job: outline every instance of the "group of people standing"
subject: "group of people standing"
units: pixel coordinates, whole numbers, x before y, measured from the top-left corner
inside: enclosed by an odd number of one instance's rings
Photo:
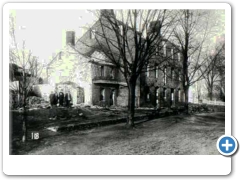
[[[72,96],[71,95],[70,91],[68,91],[64,94],[62,89],[58,94],[57,90],[55,90],[55,92],[52,91],[49,98],[50,100],[51,109],[50,110],[50,118],[48,119],[56,119],[57,117],[57,106],[61,107],[65,107],[64,106],[68,108],[71,107]]]
[[[61,107],[70,107],[70,104],[72,100],[72,97],[70,91],[68,91],[64,94],[62,90],[58,93],[56,89],[54,94],[52,91],[50,95],[49,99],[50,97],[50,102],[51,106],[55,106],[59,105]]]

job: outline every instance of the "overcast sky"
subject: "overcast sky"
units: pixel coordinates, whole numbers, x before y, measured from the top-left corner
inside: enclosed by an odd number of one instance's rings
[[[49,57],[53,56],[53,53],[60,50],[62,46],[62,34],[64,30],[73,30],[76,32],[76,36],[80,37],[83,33],[83,29],[79,27],[81,27],[92,24],[96,18],[90,13],[86,10],[79,10],[74,10],[16,10],[16,38],[19,45],[24,39],[26,42],[26,47],[31,50],[35,56],[38,56],[40,61],[44,59],[48,61]],[[224,11],[216,17],[221,20],[225,17],[223,15],[222,19],[219,15],[224,13]],[[218,20],[214,17],[211,24]],[[218,29],[220,30],[222,34],[222,30]]]
[[[78,28],[86,25],[87,23],[91,24],[94,20],[94,16],[84,10],[16,10],[16,34],[17,42],[20,43],[24,40],[26,41],[26,48],[31,49],[34,55],[39,57],[40,60],[44,59],[48,60],[51,55],[56,51],[61,49],[62,45],[62,30],[73,30],[76,32],[76,36],[81,36],[82,32],[82,28]]]

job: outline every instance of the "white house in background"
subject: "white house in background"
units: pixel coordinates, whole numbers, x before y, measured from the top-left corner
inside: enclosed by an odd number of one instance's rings
[[[56,56],[51,62],[48,66],[47,71],[47,80],[49,84],[53,87],[57,88],[58,91],[63,91],[65,94],[69,89],[73,98],[73,104],[82,103],[88,104],[92,104],[92,80],[91,65],[89,58],[78,54],[70,47],[67,44]]]
[[[69,89],[73,98],[73,104],[77,104],[82,103],[90,105],[108,105],[106,106],[116,105],[127,106],[127,84],[125,81],[123,75],[119,71],[113,64],[108,61],[104,54],[95,50],[92,51],[86,55],[82,55],[76,52],[72,47],[76,46],[75,45],[75,33],[72,31],[66,31],[66,44],[56,55],[53,59],[48,65],[46,72],[47,76],[47,81],[50,86],[57,88],[58,91],[63,91],[65,94]]]

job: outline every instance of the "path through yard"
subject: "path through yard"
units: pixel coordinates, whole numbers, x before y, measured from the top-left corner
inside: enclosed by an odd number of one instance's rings
[[[84,154],[93,155],[121,155],[125,154],[136,155],[146,154],[163,155],[206,155],[219,154],[216,148],[216,142],[219,137],[224,134],[225,126],[225,113],[207,113],[205,114],[201,114],[189,116],[184,116],[182,115],[165,117],[138,124],[137,124],[135,129],[126,129],[124,124],[111,125],[111,126],[95,128],[90,130],[66,132],[40,140],[35,148],[25,153],[31,155],[86,155]]]

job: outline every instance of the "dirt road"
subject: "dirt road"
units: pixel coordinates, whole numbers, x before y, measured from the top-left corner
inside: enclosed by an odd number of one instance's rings
[[[136,125],[136,128],[132,129],[126,129],[125,125],[121,124],[96,128],[91,130],[70,132],[42,139],[34,149],[24,153],[31,155],[31,154],[38,155],[75,155],[79,154],[84,155],[84,154],[93,155],[118,155],[122,154],[141,155],[147,154],[162,155],[208,155],[219,154],[216,148],[216,142],[219,137],[224,134],[225,126],[225,113],[209,113],[207,114],[201,114],[189,116],[185,116],[181,115],[162,118],[142,123]]]

